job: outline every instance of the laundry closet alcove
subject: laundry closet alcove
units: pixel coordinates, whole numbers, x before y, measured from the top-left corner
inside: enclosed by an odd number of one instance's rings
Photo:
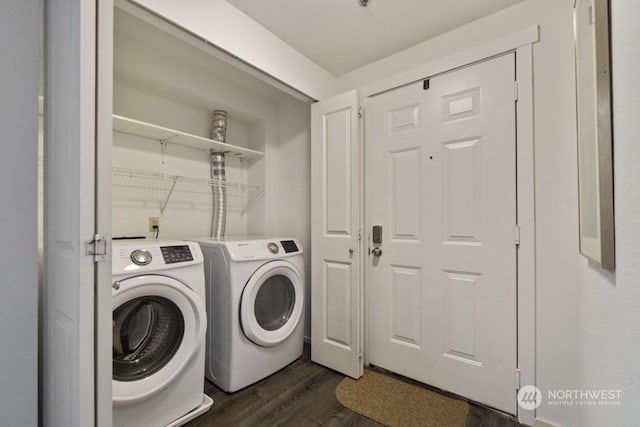
[[[159,238],[165,239],[188,240],[209,235],[212,227],[212,189],[223,185],[227,192],[226,236],[267,235],[296,236],[304,252],[305,263],[309,264],[310,244],[310,99],[195,36],[132,2],[123,0],[115,2],[113,26],[113,117],[111,178],[112,237],[156,237],[156,232],[149,229],[149,217],[159,218]],[[210,139],[213,110],[227,111],[227,131],[225,144]],[[211,179],[210,151],[225,152],[226,179],[223,184]],[[305,336],[309,335],[309,320],[305,320]],[[305,289],[307,307],[310,292]],[[303,282],[309,284],[309,276]]]
[[[114,11],[114,29],[112,187],[112,236],[153,236],[148,225],[148,217],[160,217],[160,238],[184,238],[209,235],[211,226],[211,185],[209,150],[224,151],[226,155],[226,187],[229,191],[226,235],[261,235],[276,234],[297,236],[306,250],[309,243],[309,137],[309,99],[225,53],[210,44],[129,1],[116,1]],[[227,110],[227,144],[221,144],[209,138],[213,110]]]

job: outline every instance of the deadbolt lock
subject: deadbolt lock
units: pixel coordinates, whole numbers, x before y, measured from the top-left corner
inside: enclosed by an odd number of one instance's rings
[[[372,242],[376,244],[381,244],[382,242],[382,225],[374,225],[372,228]]]

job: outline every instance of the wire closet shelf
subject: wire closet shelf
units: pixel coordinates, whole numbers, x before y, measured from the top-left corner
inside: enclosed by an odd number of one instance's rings
[[[112,167],[113,186],[131,187],[167,193],[161,202],[160,213],[164,212],[174,192],[181,192],[211,195],[211,188],[224,188],[235,194],[243,196],[245,201],[242,207],[241,215],[245,214],[258,199],[264,195],[264,186],[240,183],[229,181],[219,181],[206,178],[200,178],[157,172],[126,168]]]

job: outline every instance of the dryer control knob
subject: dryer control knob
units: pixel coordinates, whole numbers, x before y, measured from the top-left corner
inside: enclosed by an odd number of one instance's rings
[[[267,246],[268,249],[271,253],[276,254],[279,252],[279,248],[277,244],[273,242],[269,242]]]
[[[150,252],[146,250],[139,249],[134,251],[130,254],[130,259],[137,265],[146,265],[150,263],[152,259],[152,256]]]

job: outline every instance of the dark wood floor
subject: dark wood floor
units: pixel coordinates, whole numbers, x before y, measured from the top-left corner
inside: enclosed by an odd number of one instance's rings
[[[303,357],[277,373],[247,388],[232,394],[225,393],[207,381],[205,385],[205,391],[214,401],[212,408],[205,414],[187,424],[188,427],[239,426],[380,426],[383,425],[347,409],[337,401],[334,391],[344,376],[310,361],[308,346]],[[470,408],[465,427],[512,427],[520,425],[511,418],[470,402]]]

